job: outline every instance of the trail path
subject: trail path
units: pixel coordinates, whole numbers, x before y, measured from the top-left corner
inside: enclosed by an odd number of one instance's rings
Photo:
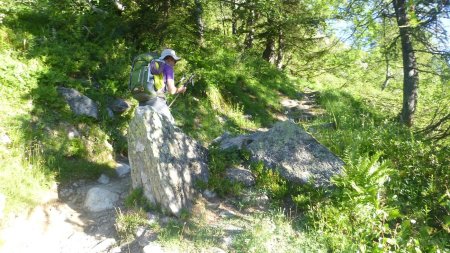
[[[123,203],[131,188],[131,179],[129,174],[124,177],[111,178],[109,183],[104,184],[97,181],[79,181],[63,186],[54,186],[48,193],[45,203],[31,210],[28,214],[15,217],[0,233],[0,237],[4,244],[0,248],[0,252],[15,253],[43,252],[48,253],[112,253],[131,252],[135,253],[144,252],[184,252],[175,250],[165,251],[157,242],[158,235],[153,231],[142,228],[136,231],[136,239],[126,244],[121,245],[115,226],[116,222],[117,210],[126,210]],[[215,247],[208,249],[203,249],[202,252],[225,252],[233,242],[233,236],[251,228],[254,223],[253,216],[257,213],[263,213],[268,210],[268,198],[264,194],[247,191],[238,199],[219,199],[212,193],[204,192],[193,209],[193,216],[203,220],[211,227],[217,229],[220,238],[214,238],[221,242]],[[314,92],[299,93],[300,100],[294,100],[283,96],[280,102],[285,110],[284,114],[278,115],[279,120],[291,120],[295,122],[309,120],[323,112],[316,104],[315,100],[318,94]],[[89,190],[95,187],[100,188],[117,194],[118,199],[115,203],[114,208],[96,212],[89,211],[85,205],[86,196]],[[154,213],[148,213],[148,218],[163,225],[168,223],[173,218]],[[276,249],[271,249],[269,244],[269,252],[276,252]]]
[[[92,187],[96,186],[103,187],[112,191],[119,193],[120,199],[116,202],[119,209],[130,187],[130,177],[125,178],[112,180],[109,184],[105,185],[95,182],[90,182],[80,181],[59,189],[56,187],[49,191],[46,203],[35,208],[26,215],[22,215],[11,221],[5,229],[1,232],[1,237],[5,244],[0,250],[5,253],[38,252],[44,252],[48,253],[55,252],[103,252],[112,246],[116,244],[115,217],[115,210],[111,209],[99,212],[89,212],[84,205],[84,201],[87,191]]]

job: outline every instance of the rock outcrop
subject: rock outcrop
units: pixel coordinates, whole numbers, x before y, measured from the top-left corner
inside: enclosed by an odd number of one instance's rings
[[[151,108],[146,106],[136,108],[135,114],[129,125],[128,138],[128,153],[131,169],[132,184],[133,188],[142,188],[145,196],[152,203],[160,206],[178,217],[183,209],[190,209],[195,195],[194,185],[196,180],[207,181],[208,173],[206,161],[207,159],[207,151],[198,143],[181,132],[181,130],[175,127],[164,117],[157,113]]]
[[[344,164],[342,160],[335,155],[295,123],[288,121],[276,123],[272,128],[264,132],[257,132],[252,134],[230,138],[221,138],[220,143],[221,149],[236,148],[238,149],[245,148],[251,152],[251,156],[253,160],[263,161],[270,168],[279,170],[281,176],[292,182],[299,183],[311,182],[316,186],[326,186],[330,185],[330,178],[334,175],[339,174]]]

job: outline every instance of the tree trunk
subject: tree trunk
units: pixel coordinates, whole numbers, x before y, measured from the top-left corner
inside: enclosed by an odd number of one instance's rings
[[[204,37],[204,23],[202,19],[203,9],[202,4],[200,0],[195,0],[195,8],[194,13],[196,22],[197,30],[197,34],[199,41],[200,45],[203,45]]]
[[[167,0],[163,2],[163,7],[162,5],[163,11],[163,12],[165,19],[167,19],[170,13],[171,3],[171,1],[169,0]]]
[[[284,47],[285,49],[284,35],[282,30],[280,28],[278,36],[278,43],[277,56],[276,63],[277,67],[279,70],[283,69]]]
[[[418,96],[419,75],[417,67],[416,59],[411,38],[411,27],[409,27],[405,0],[394,0],[393,3],[397,21],[400,33],[404,73],[403,90],[403,103],[402,110],[400,114],[400,122],[408,126],[412,126],[415,112],[417,106]]]
[[[268,18],[267,23],[269,26],[265,34],[266,38],[265,49],[262,56],[263,58],[264,59],[272,64],[276,63],[275,62],[275,42],[274,35],[275,33],[273,32],[274,28],[269,25],[274,23],[272,18]]]
[[[264,50],[263,54],[263,58],[272,64],[274,64],[275,60],[275,41],[272,35],[269,34],[266,40],[265,50]]]
[[[253,47],[253,43],[255,30],[254,26],[255,22],[255,10],[252,8],[249,13],[249,15],[247,19],[247,25],[246,23],[247,29],[247,33],[248,31],[245,41],[245,45],[246,49],[249,49]]]
[[[237,10],[238,12],[238,6],[236,2],[236,0],[233,0],[232,13],[232,33],[233,35],[237,35],[237,29],[238,15]]]
[[[163,15],[163,21],[161,25],[163,27],[167,27],[169,22],[169,17],[171,6],[171,1],[169,0],[164,0],[161,7],[162,17]],[[160,46],[164,45],[166,36],[166,32],[163,28],[161,34],[160,32],[159,44]]]
[[[382,90],[385,90],[387,87],[389,83],[389,80],[394,77],[390,74],[389,65],[389,57],[386,51],[385,54],[385,62],[386,66],[385,73],[385,80],[382,86]]]

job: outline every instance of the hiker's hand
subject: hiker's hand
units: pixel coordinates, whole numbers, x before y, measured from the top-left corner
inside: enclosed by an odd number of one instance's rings
[[[177,88],[177,93],[184,93],[186,91],[187,87],[186,86],[182,86]]]

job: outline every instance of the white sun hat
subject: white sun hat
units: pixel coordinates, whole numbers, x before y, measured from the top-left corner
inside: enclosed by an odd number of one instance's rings
[[[170,56],[176,61],[180,60],[181,58],[177,56],[174,50],[170,49],[164,49],[161,54],[160,60],[164,60],[167,56]]]

